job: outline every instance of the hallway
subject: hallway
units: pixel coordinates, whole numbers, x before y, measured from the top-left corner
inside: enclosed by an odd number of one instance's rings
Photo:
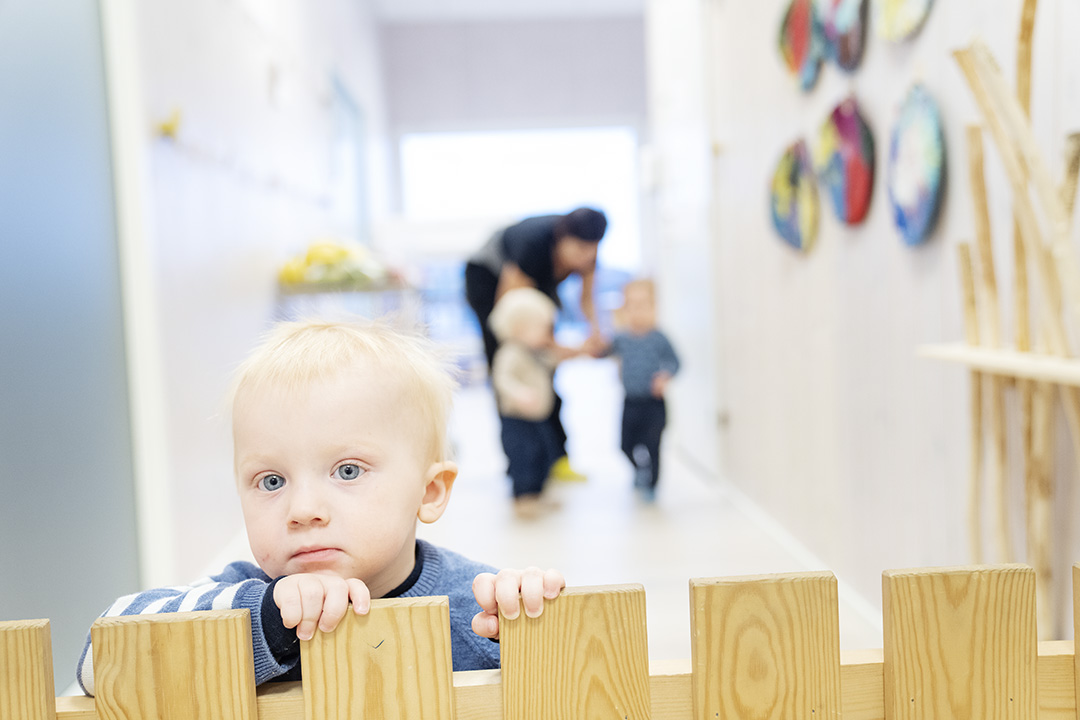
[[[570,437],[569,451],[576,468],[590,476],[585,484],[558,484],[550,490],[563,504],[562,510],[533,522],[518,521],[511,510],[493,403],[486,385],[467,387],[459,394],[450,428],[461,472],[447,514],[433,525],[419,527],[420,536],[496,566],[536,566],[560,568],[571,586],[639,582],[646,587],[651,659],[687,658],[690,654],[688,580],[692,577],[727,576],[826,569],[824,565],[740,494],[705,478],[667,448],[657,504],[644,506],[631,494],[629,465],[618,450],[618,428],[621,399],[614,363],[584,360],[564,363],[557,380],[564,403],[563,417]],[[840,646],[845,649],[881,647],[880,610],[870,605],[880,598],[859,598],[840,583]],[[576,399],[590,397],[588,404]]]

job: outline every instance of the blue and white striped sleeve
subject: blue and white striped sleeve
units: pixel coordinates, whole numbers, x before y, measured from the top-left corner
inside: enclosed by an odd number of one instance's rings
[[[287,672],[297,663],[293,658],[286,666],[278,662],[267,643],[262,623],[262,606],[271,581],[257,566],[246,562],[233,562],[219,574],[201,579],[191,585],[157,588],[125,596],[116,600],[100,617],[110,617],[147,614],[200,611],[218,609],[248,609],[250,614],[255,665],[255,677],[257,685]],[[75,673],[80,686],[87,695],[94,695],[93,654],[89,632]]]

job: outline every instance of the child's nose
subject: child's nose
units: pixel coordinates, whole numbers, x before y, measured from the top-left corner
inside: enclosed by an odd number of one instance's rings
[[[301,487],[296,488],[291,499],[288,521],[291,526],[312,525],[324,524],[329,521],[329,507],[322,495],[317,489],[305,487],[301,483]]]

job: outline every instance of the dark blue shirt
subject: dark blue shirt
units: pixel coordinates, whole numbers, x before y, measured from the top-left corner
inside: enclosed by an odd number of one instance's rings
[[[679,360],[671,344],[664,334],[656,328],[642,335],[625,332],[617,334],[612,341],[608,354],[618,356],[621,361],[621,377],[626,396],[630,398],[652,397],[652,379],[657,372],[666,372],[673,375],[678,372],[680,365]]]

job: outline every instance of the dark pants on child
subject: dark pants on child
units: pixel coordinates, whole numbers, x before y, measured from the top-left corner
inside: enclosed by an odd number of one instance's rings
[[[534,421],[501,416],[501,436],[503,447],[509,461],[508,474],[511,479],[514,498],[538,494],[542,491],[551,466],[562,454],[561,448],[548,420]]]
[[[488,319],[495,305],[495,298],[499,279],[489,269],[467,262],[465,269],[465,284],[466,300],[476,315],[480,326],[486,360],[490,372],[498,343],[488,324]],[[546,421],[551,427],[551,431],[556,439],[559,452],[556,459],[567,454],[565,448],[567,436],[560,419],[561,399],[556,392],[552,413]],[[504,443],[504,451],[509,455]]]
[[[651,397],[627,397],[624,402],[622,422],[621,449],[638,470],[647,467],[651,470],[649,487],[655,489],[659,477],[661,436],[666,424],[666,407],[663,399]],[[648,459],[643,459],[640,454],[635,458],[635,451],[637,447],[642,447],[647,451]]]

